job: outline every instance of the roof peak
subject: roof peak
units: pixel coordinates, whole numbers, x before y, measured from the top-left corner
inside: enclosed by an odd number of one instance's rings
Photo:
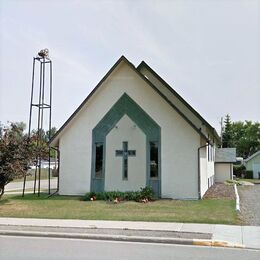
[[[205,120],[190,104],[175,90],[158,74],[143,60],[142,60],[140,64],[136,68],[139,72],[143,66],[147,68],[154,76],[178,98],[189,110],[199,118],[200,118],[201,121],[210,128],[216,138],[220,141],[220,138],[217,132],[214,127]]]

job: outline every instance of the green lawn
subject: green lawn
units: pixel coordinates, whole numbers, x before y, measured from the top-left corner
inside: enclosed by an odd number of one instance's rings
[[[235,211],[235,201],[231,200],[220,200],[208,199],[197,201],[159,200],[145,204],[134,202],[122,202],[118,204],[113,204],[112,202],[98,201],[92,202],[80,201],[81,197],[63,196],[54,196],[48,199],[42,194],[40,198],[35,195],[29,194],[23,198],[19,195],[5,195],[0,202],[0,217],[42,218],[77,219],[102,220],[149,221],[180,222],[203,223],[239,224],[241,223]]]

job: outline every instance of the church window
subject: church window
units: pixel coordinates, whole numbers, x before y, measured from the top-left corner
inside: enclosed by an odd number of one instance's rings
[[[103,165],[103,143],[96,143],[96,152],[95,156],[96,154],[95,167],[95,176],[96,178],[100,178],[102,177]]]
[[[153,178],[158,178],[158,143],[156,142],[150,142],[150,177]]]

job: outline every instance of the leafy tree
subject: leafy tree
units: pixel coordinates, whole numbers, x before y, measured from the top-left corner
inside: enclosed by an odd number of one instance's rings
[[[46,134],[44,129],[39,129],[39,132],[38,129],[33,129],[31,132],[31,136],[36,137],[46,142]]]
[[[48,143],[53,136],[54,136],[57,131],[57,128],[55,127],[53,127],[49,130],[51,131],[47,130],[49,131],[46,131],[45,139]]]
[[[40,129],[39,132],[39,137],[44,141],[47,143],[48,143],[50,139],[54,136],[57,131],[56,127],[52,127],[50,130],[49,132],[49,130],[45,131],[44,129]],[[38,135],[38,131],[37,129],[33,129],[31,133],[32,136],[36,136]]]
[[[3,128],[2,133],[0,137],[0,199],[4,193],[5,186],[10,182],[16,178],[22,177],[26,175],[28,170],[32,164],[38,160],[38,158],[47,158],[48,152],[47,146],[43,143],[38,146],[36,145],[37,141],[35,136],[29,138],[28,136],[23,133],[25,126],[24,124],[16,123],[11,123],[10,125]]]
[[[240,121],[232,123],[232,134],[233,144],[237,149],[237,155],[241,157],[246,158],[250,156],[259,150],[260,150],[260,123],[257,122],[255,123],[248,121],[243,122]]]
[[[248,121],[242,122],[243,121],[231,122],[230,115],[226,115],[224,123],[225,123],[224,128],[222,139],[223,140],[222,144],[224,148],[227,147],[235,147],[237,150],[237,156],[245,158],[247,158],[256,152],[260,150],[260,123],[258,122],[253,123],[252,121]]]

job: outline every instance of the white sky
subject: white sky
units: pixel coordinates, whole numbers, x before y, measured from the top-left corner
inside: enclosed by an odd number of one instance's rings
[[[229,112],[233,121],[242,120],[260,121],[260,2],[256,0],[194,0],[122,1],[116,0],[110,1],[34,0],[0,0],[0,121],[21,121],[28,122],[29,112],[32,65],[32,58],[40,49],[49,48],[53,64],[53,125],[60,127],[74,111],[122,54],[137,66],[143,59],[210,123],[218,130],[220,118]]]

